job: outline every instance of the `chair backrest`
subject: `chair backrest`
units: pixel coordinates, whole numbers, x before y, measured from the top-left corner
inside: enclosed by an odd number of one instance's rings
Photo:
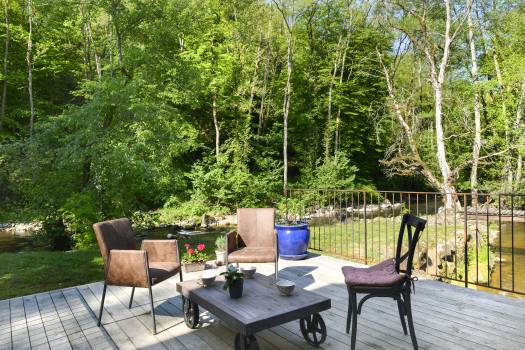
[[[417,243],[426,224],[426,220],[420,218],[409,214],[403,214],[402,220],[397,243],[397,248],[396,252],[395,265],[397,272],[403,272],[410,276],[412,271],[413,258]],[[405,231],[406,231],[408,238],[408,251],[403,254],[401,254],[403,246],[403,242]],[[406,270],[401,270],[401,265],[406,259]],[[412,232],[413,227],[416,231]]]
[[[275,236],[274,232],[275,228],[275,208],[239,208],[237,211],[237,231],[239,236],[247,247],[273,247],[275,243]]]
[[[107,262],[110,250],[114,249],[123,250],[136,250],[136,245],[135,236],[129,219],[124,218],[95,223],[93,228],[105,266],[107,266]]]

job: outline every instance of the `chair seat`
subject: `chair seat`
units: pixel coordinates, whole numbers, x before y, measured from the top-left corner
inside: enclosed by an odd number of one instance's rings
[[[275,262],[276,256],[275,248],[271,247],[245,247],[234,251],[228,254],[228,263],[258,263]]]
[[[179,272],[180,268],[180,264],[176,263],[156,262],[149,262],[149,274],[151,281],[152,285],[157,284],[173,276]]]
[[[363,268],[348,266],[342,267],[342,271],[345,278],[345,283],[351,287],[369,287],[373,288],[378,287],[391,287],[400,284],[406,279],[406,275],[402,273],[398,273],[395,268],[395,263],[394,259],[389,259],[367,268]]]

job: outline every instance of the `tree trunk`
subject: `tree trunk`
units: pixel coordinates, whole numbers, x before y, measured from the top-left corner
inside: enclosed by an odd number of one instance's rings
[[[458,205],[455,187],[454,184],[455,180],[452,176],[451,170],[447,158],[442,119],[443,115],[442,107],[443,103],[442,90],[445,79],[447,67],[449,63],[450,49],[453,38],[451,31],[452,15],[449,1],[445,0],[446,17],[444,38],[443,53],[439,66],[439,71],[436,67],[436,63],[433,56],[430,52],[428,46],[425,53],[430,64],[432,85],[434,90],[436,141],[437,155],[438,163],[442,178],[441,192],[443,193],[446,207],[451,207],[454,205]]]
[[[89,14],[87,27],[89,36],[89,40],[92,44],[95,60],[96,70],[98,79],[100,80],[102,75],[101,68],[100,59],[97,52],[95,42],[93,38],[92,31],[91,21],[91,17]]]
[[[258,124],[257,135],[261,134],[264,123],[264,109],[266,106],[266,102],[267,86],[269,74],[270,60],[270,55],[271,33],[272,27],[271,16],[270,12],[270,17],[268,23],[266,43],[265,48],[265,59],[263,79],[263,86],[261,94],[261,104],[259,110],[259,119]]]
[[[32,31],[33,11],[32,0],[28,0],[27,6],[28,8],[28,21],[29,27],[27,47],[26,58],[27,65],[28,71],[28,92],[29,96],[30,116],[30,122],[29,135],[31,139],[33,135],[34,116],[33,93],[33,89],[32,82],[33,84],[32,70],[33,66],[32,57],[32,49],[33,45],[32,40]]]
[[[340,143],[340,128],[341,118],[340,120],[341,113],[341,109],[339,106],[337,111],[335,128],[334,143],[334,155],[337,156],[338,151]],[[343,56],[341,62],[340,74],[339,81],[339,86],[341,86],[343,82],[345,67],[346,58],[349,40],[350,39],[350,35],[349,34],[345,41],[343,51]]]
[[[113,58],[113,33],[112,16],[108,14],[108,26],[109,46],[109,50],[108,48],[109,54],[109,55],[110,76],[113,77],[114,73]]]
[[[525,107],[525,78],[522,79],[520,96],[518,102],[516,113],[515,125],[514,129],[521,133],[522,124],[522,120]],[[519,153],[518,151],[517,162],[515,180],[515,184],[514,189],[521,189],[520,185],[521,185],[523,169],[523,157],[520,151]],[[519,142],[523,142],[520,139]]]
[[[218,160],[219,156],[220,136],[220,130],[217,115],[216,94],[214,93],[212,96],[212,113],[215,130],[215,149],[216,159]]]
[[[293,40],[292,33],[290,32],[288,33],[287,48],[287,78],[283,106],[283,159],[284,163],[283,170],[283,185],[284,195],[286,196],[287,192],[288,178],[287,174],[288,170],[288,157],[287,153],[288,147],[288,122],[290,106],[291,92],[291,78],[293,66]]]
[[[261,134],[264,122],[264,110],[266,102],[267,87],[269,72],[270,50],[269,43],[268,43],[265,50],[266,52],[266,56],[264,69],[263,80],[263,86],[261,96],[261,102],[259,110],[259,119],[258,124],[257,135]]]
[[[327,121],[326,125],[324,139],[325,137],[325,153],[324,151],[325,162],[328,161],[330,154],[332,123],[332,103],[333,89],[335,82],[338,70],[340,58],[340,49],[342,38],[341,34],[339,38],[336,51],[336,55],[333,63],[333,67],[330,81],[328,95],[328,100]]]
[[[256,54],[255,64],[253,73],[252,78],[250,90],[250,94],[248,110],[248,115],[250,119],[250,124],[251,122],[251,115],[254,97],[258,79],[257,80],[258,75],[258,71],[261,53],[262,35],[261,33],[259,40],[259,43]]]
[[[471,62],[471,73],[474,86],[474,124],[475,126],[472,155],[472,164],[470,177],[472,198],[472,205],[477,207],[478,199],[478,167],[481,144],[481,118],[480,97],[478,75],[478,68],[476,50],[474,39],[474,35],[472,17],[472,12],[471,10],[467,18],[468,28],[468,39],[470,48]]]
[[[2,102],[0,112],[0,132],[2,131],[3,125],[3,120],[5,117],[6,102],[7,94],[7,85],[8,63],[9,46],[10,36],[10,28],[9,15],[8,0],[4,0],[5,23],[6,27],[6,34],[4,50],[3,71],[3,77],[2,98]]]

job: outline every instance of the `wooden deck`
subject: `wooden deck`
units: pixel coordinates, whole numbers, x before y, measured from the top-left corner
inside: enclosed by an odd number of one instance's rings
[[[103,284],[97,283],[0,301],[0,349],[200,349],[215,350],[232,349],[234,333],[206,312],[201,313],[201,326],[194,330],[188,329],[183,322],[180,307],[180,297],[174,288],[178,279],[175,277],[153,288],[159,333],[155,336],[151,334],[151,321],[146,290],[136,290],[134,307],[130,310],[127,306],[131,288],[109,287],[102,328],[97,327],[95,315],[98,309]],[[417,338],[421,349],[525,349],[525,301],[449,285],[435,281],[421,280],[416,283],[416,293],[413,297],[413,308]],[[304,288],[331,298],[333,308],[322,313],[328,329],[328,339],[321,347],[325,349],[349,349],[350,336],[345,333],[347,302],[347,293],[339,268],[350,262],[324,256],[316,256],[306,260],[294,262],[280,261],[280,277],[292,280]],[[409,336],[403,336],[395,302],[387,298],[370,299],[363,307],[363,314],[358,317],[357,349],[412,349]],[[300,334],[298,322],[292,322],[257,334],[261,349],[310,349]],[[271,264],[260,264],[257,270],[269,276],[274,268]]]

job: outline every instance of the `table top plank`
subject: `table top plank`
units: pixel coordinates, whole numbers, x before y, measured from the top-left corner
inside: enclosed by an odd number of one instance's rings
[[[229,325],[244,334],[250,334],[303,317],[329,309],[331,305],[330,299],[300,288],[297,285],[292,296],[282,296],[274,284],[272,278],[256,273],[253,279],[245,279],[243,295],[240,299],[231,299],[228,291],[223,289],[224,280],[223,276],[218,276],[213,286],[203,287],[195,280],[177,283],[177,290],[187,298],[205,308]]]

